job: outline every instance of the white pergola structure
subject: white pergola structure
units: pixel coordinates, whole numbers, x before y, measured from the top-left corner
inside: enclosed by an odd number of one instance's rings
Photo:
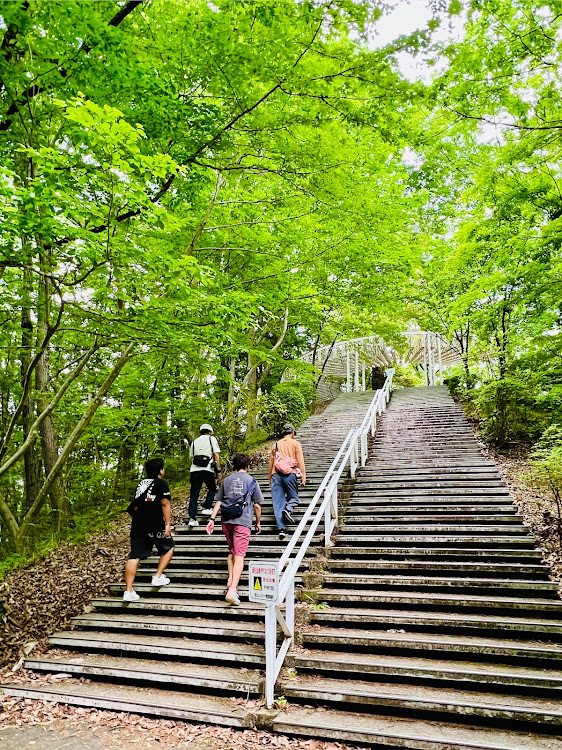
[[[458,352],[437,334],[432,332],[416,330],[409,330],[402,333],[407,343],[407,348],[401,353],[377,336],[365,337],[338,342],[334,344],[320,347],[303,355],[299,360],[305,363],[312,364],[323,373],[317,388],[320,400],[333,397],[340,389],[343,380],[345,392],[366,391],[367,371],[376,366],[387,369],[399,364],[409,363],[422,366],[426,386],[442,385],[444,369],[461,361]],[[291,379],[296,376],[294,372],[288,372],[283,379]]]

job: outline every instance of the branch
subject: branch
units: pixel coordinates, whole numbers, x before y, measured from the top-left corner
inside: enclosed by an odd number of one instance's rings
[[[221,173],[217,170],[217,176],[215,188],[209,204],[205,213],[202,219],[197,227],[187,250],[188,255],[192,253],[204,230],[205,230],[206,224],[209,219],[216,202],[220,190],[224,183]]]
[[[15,115],[34,98],[47,89],[37,84],[34,84],[25,90],[21,96],[14,100],[4,115],[5,119],[0,124],[0,132],[4,132],[8,130],[13,120],[13,116]],[[109,26],[116,27],[140,4],[145,0],[129,0],[108,23]],[[87,53],[99,44],[99,42],[90,45],[82,44],[79,51]],[[65,79],[68,75],[68,71],[63,68],[59,68],[60,75]]]
[[[2,496],[0,496],[0,514],[13,539],[16,540],[19,534],[19,526],[16,519],[11,510]]]
[[[320,374],[316,382],[316,389],[317,389],[323,376],[325,369],[330,358],[333,352],[338,337],[337,333],[329,348],[321,369]]]
[[[562,129],[562,123],[556,125],[552,124],[541,126],[526,126],[513,123],[498,123],[481,116],[469,115],[450,107],[446,107],[449,111],[453,112],[463,118],[482,122],[496,126],[528,131],[545,131]]]
[[[70,386],[79,376],[88,360],[98,348],[97,340],[79,362],[77,366],[69,375],[66,380],[51,401],[35,421],[32,425],[25,440],[18,450],[0,467],[0,477],[4,475],[13,465],[19,461],[34,442],[39,433],[39,429],[44,420],[52,413],[63,396]]]
[[[257,108],[282,86],[287,78],[283,78],[255,102],[236,115],[209,139],[202,144],[185,160],[184,165],[194,163],[197,156],[211,147],[240,120],[245,117]],[[318,35],[322,27],[323,21],[323,16],[309,43],[305,47],[293,64],[291,70],[295,69],[312,46]],[[151,202],[156,203],[170,188],[177,177],[177,173],[173,173],[166,181],[157,192],[150,198]],[[137,209],[128,211],[116,217],[115,221],[119,223],[130,218],[137,216],[141,213],[142,209]],[[106,230],[108,226],[104,225],[89,230],[93,233],[100,233]],[[330,3],[327,7],[329,8],[334,3]]]
[[[271,350],[270,349],[269,355],[274,354],[281,346],[285,338],[288,328],[288,321],[289,311],[288,306],[285,310],[283,329],[278,340]],[[259,389],[263,385],[270,371],[271,367],[271,363],[264,367],[264,370],[261,375],[259,379],[257,384]]]
[[[29,364],[24,378],[23,391],[17,407],[12,416],[1,445],[0,450],[0,460],[4,457],[10,440],[18,420],[22,412],[30,392],[32,377],[34,370],[45,351],[52,337],[59,328],[64,308],[64,303],[61,303],[56,321],[54,325],[49,327],[42,343],[35,355]]]
[[[20,536],[25,531],[41,508],[49,492],[52,485],[60,473],[70,453],[95,414],[101,403],[120,373],[125,364],[129,361],[135,343],[132,342],[114,365],[96,394],[89,404],[82,417],[72,432],[34,501],[27,513],[20,526]]]

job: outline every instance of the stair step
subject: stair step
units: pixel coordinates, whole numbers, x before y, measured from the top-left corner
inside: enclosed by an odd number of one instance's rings
[[[344,545],[330,548],[330,558],[343,557],[359,558],[364,555],[382,555],[386,558],[407,560],[419,556],[425,559],[429,557],[450,558],[454,560],[460,557],[472,556],[478,558],[517,558],[522,557],[539,561],[543,558],[540,551],[533,548],[524,550],[506,548],[496,549],[488,549],[483,547],[463,548],[421,547],[415,548],[410,546],[390,548],[386,547],[356,546],[349,546]]]
[[[490,728],[439,721],[351,712],[333,708],[315,708],[290,705],[287,710],[278,714],[273,721],[273,730],[291,735],[302,736],[342,742],[352,742],[385,749],[393,747],[409,750],[562,750],[562,740],[552,736],[501,728]]]
[[[340,529],[359,526],[365,530],[375,529],[392,524],[394,528],[401,528],[413,524],[431,523],[437,525],[458,526],[472,525],[485,526],[492,525],[496,526],[506,524],[512,526],[516,526],[520,529],[525,530],[521,517],[515,515],[505,516],[498,514],[489,514],[484,516],[462,515],[440,511],[429,514],[398,515],[390,513],[381,513],[377,508],[376,525],[367,515],[361,516],[346,514],[341,523]]]
[[[562,617],[562,601],[530,598],[514,597],[510,594],[503,596],[478,595],[471,592],[466,594],[458,594],[450,593],[444,594],[420,591],[414,592],[393,592],[374,590],[365,593],[351,590],[347,589],[301,589],[302,596],[329,602],[378,603],[413,605],[456,608],[503,609],[507,608],[518,611],[518,615],[523,615],[524,611],[537,612],[554,617]]]
[[[459,660],[449,661],[420,657],[356,653],[344,653],[324,651],[314,654],[297,654],[289,658],[290,665],[297,669],[299,675],[303,669],[326,673],[337,673],[340,678],[354,678],[360,674],[362,679],[370,679],[394,677],[406,679],[436,680],[442,682],[453,682],[461,689],[465,688],[464,683],[480,683],[491,686],[514,687],[526,686],[526,688],[556,690],[562,698],[562,670],[544,669],[538,668],[464,661]]]
[[[478,578],[426,577],[422,580],[418,577],[412,577],[388,575],[363,575],[357,576],[342,574],[325,574],[323,578],[324,585],[359,585],[363,587],[368,586],[393,585],[404,587],[420,587],[420,582],[425,587],[479,587],[499,589],[508,589],[511,594],[513,589],[545,592],[557,598],[558,585],[550,581],[541,581],[521,579],[517,580],[493,578]]]
[[[135,614],[90,613],[72,618],[73,624],[81,629],[90,628],[95,630],[132,631],[158,634],[159,633],[173,634],[183,637],[194,635],[199,638],[221,636],[238,639],[263,640],[264,636],[264,624],[260,621],[251,623],[241,622],[239,618],[231,621],[207,619],[201,616],[195,618],[185,617],[166,617],[165,615],[153,616],[140,611]]]
[[[124,682],[137,682],[148,683],[156,689],[161,685],[185,689],[194,688],[205,691],[221,691],[248,694],[260,693],[263,686],[263,679],[258,672],[222,666],[189,665],[178,662],[138,659],[120,656],[79,654],[73,657],[65,656],[38,658],[30,658],[24,661],[24,668],[42,672],[70,674],[81,677],[97,677]]]
[[[69,631],[55,634],[49,638],[49,643],[56,648],[78,650],[92,649],[98,651],[117,653],[129,653],[141,656],[146,654],[149,658],[156,655],[182,661],[208,661],[222,663],[229,662],[262,666],[265,659],[265,652],[262,646],[230,642],[226,650],[221,642],[198,640],[190,637],[186,638],[153,636],[147,634],[89,631]]]
[[[303,645],[309,648],[318,649],[324,645],[332,647],[339,646],[346,651],[367,647],[372,654],[375,650],[403,650],[407,652],[434,652],[440,657],[445,653],[456,657],[460,654],[468,654],[473,656],[492,657],[497,660],[515,662],[518,666],[524,659],[537,663],[552,662],[562,669],[562,644],[512,640],[490,636],[464,636],[457,633],[450,634],[415,632],[401,632],[397,629],[383,630],[370,630],[323,627],[304,628],[302,636]]]
[[[201,599],[204,596],[217,600],[216,604],[219,605],[224,609],[230,606],[223,600],[226,593],[226,588],[223,574],[222,585],[216,584],[171,583],[165,586],[154,586],[150,583],[135,583],[135,590],[143,598],[143,593],[151,598],[170,597],[168,598],[176,597],[184,599],[189,603],[192,597]],[[108,589],[113,594],[122,595],[124,589],[123,584],[109,584]],[[240,592],[243,595],[247,594],[247,587],[241,585]]]
[[[411,625],[417,627],[437,628],[470,631],[492,630],[501,632],[533,634],[536,638],[540,633],[558,641],[562,640],[562,620],[551,620],[538,617],[528,617],[484,614],[480,613],[458,613],[400,609],[370,609],[337,608],[331,607],[326,610],[312,611],[311,622],[315,624],[326,623],[331,626],[340,623],[354,624],[363,628],[369,623],[401,628]]]
[[[254,719],[251,712],[235,704],[232,700],[218,696],[208,696],[194,695],[176,691],[160,690],[145,687],[102,684],[89,681],[78,684],[60,684],[42,687],[5,684],[0,687],[0,691],[6,695],[69,705],[128,712],[157,717],[243,728],[253,727]]]
[[[384,561],[362,560],[342,560],[338,558],[332,558],[323,564],[329,570],[337,569],[354,570],[359,566],[364,570],[369,570],[393,571],[404,570],[409,572],[413,575],[425,575],[429,573],[440,573],[444,575],[462,573],[466,575],[486,573],[506,576],[516,575],[522,577],[537,575],[537,577],[546,578],[550,569],[545,565],[531,565],[496,562],[489,563],[461,561],[453,559],[448,562],[425,561],[409,560],[405,561],[393,560]],[[500,582],[511,582],[513,578],[502,578]],[[485,579],[487,583],[490,579]]]
[[[157,598],[150,596],[143,596],[140,600],[132,603],[125,602],[119,597],[101,597],[93,600],[92,604],[96,609],[115,610],[125,612],[137,612],[141,614],[146,611],[178,613],[184,613],[196,616],[205,616],[243,619],[248,618],[263,618],[263,608],[243,600],[240,606],[233,607],[222,600],[211,599],[205,600],[201,599],[165,598]],[[136,587],[142,592],[142,584]],[[153,589],[149,585],[147,589]]]
[[[387,534],[369,535],[365,534],[359,535],[351,531],[347,534],[339,532],[346,545],[356,544],[360,547],[370,543],[374,545],[389,545],[402,546],[406,544],[426,544],[433,547],[437,544],[446,545],[456,545],[460,544],[486,546],[497,548],[509,547],[523,549],[534,549],[533,540],[527,535],[523,536],[509,535],[498,536],[476,535],[468,536],[454,535],[450,532],[441,534],[423,535],[419,534],[413,535],[405,532],[401,534]]]
[[[392,708],[407,712],[430,714],[458,714],[466,716],[498,719],[511,722],[542,723],[552,726],[562,726],[562,703],[557,695],[551,699],[527,695],[523,696],[484,694],[467,690],[454,690],[409,684],[377,683],[326,678],[321,681],[312,677],[298,677],[282,681],[280,688],[286,697],[310,701],[317,700],[330,703],[349,703],[355,705]]]

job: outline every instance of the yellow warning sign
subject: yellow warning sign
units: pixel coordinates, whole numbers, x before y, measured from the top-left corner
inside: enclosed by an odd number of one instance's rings
[[[254,561],[250,560],[248,564],[249,580],[248,592],[250,601],[255,602],[260,602],[266,604],[273,604],[277,602],[279,594],[279,567],[277,562],[267,561]]]

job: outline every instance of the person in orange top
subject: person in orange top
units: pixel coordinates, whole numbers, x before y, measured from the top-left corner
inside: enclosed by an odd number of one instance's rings
[[[279,532],[279,539],[284,540],[286,536],[286,523],[294,524],[293,512],[299,503],[298,486],[299,479],[303,487],[306,483],[306,472],[304,458],[301,443],[295,439],[296,431],[292,424],[285,424],[282,431],[283,438],[277,441],[270,454],[269,467],[269,480],[271,485],[272,501],[275,517]],[[286,473],[279,468],[278,454],[282,454],[282,460],[288,470]]]

